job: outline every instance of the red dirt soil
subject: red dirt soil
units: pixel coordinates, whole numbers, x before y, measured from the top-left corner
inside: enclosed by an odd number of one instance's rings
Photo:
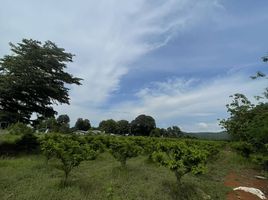
[[[225,179],[225,185],[233,189],[234,188],[241,186],[248,187],[252,187],[261,190],[265,195],[267,199],[268,197],[268,179],[264,180],[255,178],[254,176],[259,175],[257,171],[251,170],[242,170],[244,171],[236,172],[232,172],[227,175]],[[239,190],[235,191],[231,191],[227,196],[227,200],[259,200],[261,199],[257,196],[250,193]]]

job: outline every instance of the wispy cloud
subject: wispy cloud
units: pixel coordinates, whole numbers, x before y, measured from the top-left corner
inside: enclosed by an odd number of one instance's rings
[[[73,16],[71,21],[78,24],[76,30],[68,30],[67,34],[64,38],[63,43],[68,44],[78,55],[75,60],[77,63],[73,65],[73,72],[84,79],[82,86],[73,88],[71,92],[71,107],[60,107],[60,112],[67,112],[71,109],[71,113],[77,112],[77,107],[80,110],[85,110],[89,113],[93,112],[102,104],[107,101],[112,93],[120,88],[120,81],[123,75],[127,74],[130,68],[131,63],[139,59],[147,53],[163,46],[168,43],[171,38],[179,32],[191,27],[215,8],[214,0],[208,0],[200,2],[196,0],[186,0],[148,1],[143,0],[135,1],[120,1],[97,1],[91,2],[92,6],[81,12],[79,19]],[[80,115],[73,115],[74,119]]]
[[[114,106],[116,107],[112,109],[119,109],[128,114],[120,113],[117,114],[119,118],[129,116],[133,117],[143,113],[149,114],[153,116],[157,119],[158,125],[163,126],[169,126],[173,124],[182,125],[182,128],[188,131],[197,131],[201,129],[204,131],[220,130],[217,120],[219,118],[227,117],[225,105],[231,101],[229,97],[231,94],[238,93],[246,94],[253,102],[254,100],[252,97],[259,94],[263,91],[266,81],[267,80],[257,81],[253,81],[246,75],[241,73],[230,76],[218,77],[204,81],[198,81],[178,79],[168,80],[166,82],[152,83],[150,87],[142,89],[138,93],[138,100],[126,102]]]
[[[92,1],[89,2],[81,0],[73,2],[58,1],[56,2],[51,0],[40,3],[32,0],[24,2],[19,1],[5,2],[1,8],[1,43],[6,44],[10,41],[18,41],[24,37],[31,37],[37,39],[44,40],[49,39],[64,47],[68,50],[76,54],[75,61],[71,68],[71,71],[84,79],[83,86],[74,89],[71,94],[73,103],[101,104],[108,98],[111,93],[120,87],[120,78],[127,73],[131,62],[135,61],[148,52],[165,45],[174,35],[195,23],[199,20],[215,7],[215,0],[206,0],[201,2],[196,0],[168,0],[164,1],[160,0],[155,1],[139,0],[135,1],[113,0],[108,1],[104,0]],[[18,15],[9,15],[10,10],[16,11]],[[7,47],[0,49],[0,52],[6,53]]]
[[[169,79],[164,82],[156,82],[140,90],[136,95],[136,100],[124,102],[110,107],[110,109],[104,111],[99,107],[109,100],[110,95],[120,88],[120,79],[129,72],[131,63],[140,59],[149,52],[166,45],[173,37],[199,23],[201,19],[210,18],[215,10],[223,8],[217,0],[138,0],[134,1],[116,0],[103,0],[87,1],[83,0],[73,1],[49,1],[38,2],[33,0],[23,1],[16,0],[2,2],[0,13],[1,36],[0,43],[6,45],[9,41],[18,42],[23,38],[32,38],[40,40],[52,40],[69,51],[76,54],[75,61],[69,68],[70,72],[84,79],[82,87],[72,87],[71,94],[71,106],[57,106],[59,113],[68,113],[74,121],[77,117],[86,117],[96,121],[107,118],[122,118],[131,119],[139,114],[144,113],[153,115],[163,126],[180,122],[182,116],[203,117],[214,115],[221,110],[227,100],[226,97],[231,93],[231,89],[242,87],[247,91],[252,91],[256,88],[240,77],[225,78],[217,80],[212,80],[207,84],[194,79],[188,79],[184,80],[179,78]],[[7,54],[8,45],[0,47],[0,54]],[[10,15],[11,9],[17,15]],[[238,83],[237,87],[233,85],[234,81]]]
[[[82,55],[77,58],[83,60],[78,68],[80,76],[84,78],[83,86],[72,92],[73,103],[79,104],[83,103],[99,105],[107,100],[112,92],[120,88],[120,80],[122,76],[128,72],[131,63],[139,59],[147,53],[164,45],[179,31],[193,24],[195,20],[199,19],[203,13],[212,7],[211,0],[200,3],[195,0],[191,1],[179,0],[157,1],[152,2],[143,0],[137,1],[108,1],[94,2],[93,10],[89,10],[84,15],[88,17],[83,24],[77,36],[81,42],[78,48],[83,50]]]

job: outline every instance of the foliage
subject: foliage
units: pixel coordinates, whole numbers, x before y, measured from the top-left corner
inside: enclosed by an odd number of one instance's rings
[[[255,106],[246,98],[246,96],[242,94],[236,94],[232,96],[229,96],[234,98],[232,102],[229,104],[227,104],[228,112],[230,113],[230,117],[228,119],[224,119],[220,121],[220,125],[227,130],[227,132],[231,135],[234,140],[243,140],[247,141],[249,140],[248,131],[248,124],[250,123],[251,119],[249,115],[249,111]]]
[[[103,131],[105,131],[105,133],[109,133],[116,134],[117,132],[117,125],[116,121],[115,121],[112,119],[107,119],[109,120],[104,120],[99,123],[99,129]]]
[[[48,118],[41,120],[39,120],[39,122],[36,127],[40,132],[51,132],[66,133],[70,133],[71,131],[69,124],[70,119],[69,119],[68,115],[61,115],[56,119],[53,117]]]
[[[153,137],[159,137],[163,135],[160,133],[162,133],[160,128],[156,128],[154,129],[150,132],[150,136]]]
[[[64,115],[59,115],[57,119],[58,124],[62,125],[63,124],[69,124],[70,120],[69,116],[66,114],[62,114]]]
[[[220,121],[220,125],[227,130],[227,132],[231,135],[233,139],[239,141],[244,141],[239,143],[235,143],[233,146],[236,150],[240,151],[245,157],[250,157],[250,154],[257,152],[257,156],[253,156],[255,163],[259,163],[265,166],[266,160],[266,151],[265,146],[268,142],[268,103],[263,100],[268,99],[268,88],[266,87],[262,95],[256,96],[255,95],[255,99],[260,102],[256,105],[254,105],[242,94],[236,94],[230,97],[234,97],[232,104],[227,104],[228,112],[230,113],[230,117],[228,119],[224,119]],[[266,74],[262,72],[257,72],[255,76],[251,76],[252,79],[263,78],[267,79]],[[268,62],[268,57],[266,55],[262,58],[264,62]]]
[[[266,154],[257,153],[259,154],[254,154],[251,156],[251,160],[258,165],[262,166],[264,170],[268,171],[268,150]]]
[[[207,156],[206,156],[208,160],[216,159],[220,151],[221,150],[226,146],[226,142],[212,141],[197,140],[189,139],[185,139],[183,140],[188,147],[192,147],[196,148],[205,152]]]
[[[88,134],[85,138],[86,141],[89,146],[90,144],[90,146],[93,150],[97,152],[102,153],[104,152],[106,148],[105,143],[102,137],[94,136],[88,136]]]
[[[21,138],[21,139],[18,140],[15,145],[17,146],[14,148],[18,149],[16,150],[20,152],[25,152],[30,153],[37,152],[39,149],[40,145],[37,137],[32,133],[28,134],[24,134]]]
[[[70,121],[70,119],[68,115],[66,114],[62,115],[59,115],[57,119],[57,129],[55,131],[62,133],[69,133],[71,132],[69,123]]]
[[[253,145],[247,142],[236,142],[232,143],[231,147],[237,151],[242,155],[243,155],[243,156],[248,158],[250,155],[250,154],[254,152],[254,148]]]
[[[117,121],[117,134],[122,135],[124,135],[129,134],[130,130],[130,125],[128,121],[126,120],[119,120],[121,121]]]
[[[64,183],[65,185],[69,174],[73,168],[79,166],[82,161],[87,160],[95,159],[96,157],[96,151],[93,150],[90,146],[86,144],[86,142],[79,139],[74,136],[73,137],[64,136],[58,134],[45,137],[41,143],[41,148],[47,158],[47,159],[54,155],[61,161],[61,169],[64,171],[65,175]]]
[[[184,143],[171,143],[173,142],[164,144],[158,144],[158,150],[153,153],[153,160],[161,165],[166,167],[172,171],[173,171],[176,177],[178,185],[179,184],[181,184],[181,180],[182,176],[190,172],[194,174],[204,173],[205,169],[205,163],[208,155],[206,151],[198,149],[197,147],[189,146],[188,146]]]
[[[255,96],[256,99],[259,100],[268,99],[268,88],[266,85],[266,89],[265,87],[263,94],[262,92],[262,95]],[[259,70],[256,74],[256,75],[250,77],[253,79],[260,79],[258,78],[266,79],[268,78],[266,74],[260,71]],[[263,62],[268,62],[268,56],[263,56],[265,57],[262,57]]]
[[[178,126],[171,126],[173,127],[168,127],[167,129],[166,136],[169,137],[182,137],[183,135],[183,134],[181,130]]]
[[[230,117],[227,119],[221,120],[220,124],[224,127],[234,140],[238,141],[240,142],[233,143],[232,147],[245,157],[250,159],[255,163],[261,165],[264,169],[268,169],[267,164],[267,156],[266,146],[265,146],[268,142],[268,103],[261,102],[257,105],[253,105],[244,95],[240,94],[236,94],[232,103],[227,105],[228,111],[230,113]]]
[[[162,141],[158,139],[160,138],[153,137],[155,138],[151,138],[139,137],[136,136],[129,139],[131,139],[135,142],[135,144],[142,148],[142,154],[148,156],[148,157],[147,161],[151,162],[153,161],[152,156],[152,155],[156,150],[157,152],[157,144]]]
[[[230,112],[230,117],[227,119],[221,120],[220,125],[222,125],[232,137],[235,140],[240,141],[244,141],[252,144],[255,149],[262,149],[264,144],[268,142],[268,137],[267,133],[268,129],[268,103],[261,103],[257,105],[253,105],[244,95],[240,94],[235,94],[234,99],[232,103],[227,105],[228,109],[228,112]]]
[[[32,128],[23,123],[19,122],[18,122],[14,124],[13,124],[8,127],[8,132],[13,135],[22,135],[31,134],[35,131]]]
[[[268,62],[268,54],[267,56],[263,56],[262,58],[263,62]]]
[[[58,142],[59,143],[62,137],[61,138],[58,134],[52,133],[48,134],[47,133],[44,137],[40,138],[40,147],[43,154],[46,158],[46,162],[47,162],[54,156],[56,156],[54,148],[55,148],[55,144],[56,146]]]
[[[77,130],[88,131],[91,127],[90,121],[87,119],[78,118],[75,124],[75,129]]]
[[[77,169],[71,172],[72,182],[68,187],[63,188],[58,184],[61,177],[58,169],[53,167],[59,165],[58,160],[54,159],[50,160],[48,166],[44,165],[44,160],[43,156],[37,155],[23,155],[10,158],[0,157],[0,182],[1,188],[0,193],[1,199],[16,200],[38,199],[43,200],[59,199],[70,200],[84,200],[88,199],[101,200],[106,200],[109,193],[115,200],[124,199],[140,200],[144,199],[157,200],[199,200],[204,199],[201,191],[203,191],[213,199],[226,199],[226,195],[230,189],[224,186],[223,182],[228,170],[238,169],[242,168],[240,164],[229,162],[230,154],[224,154],[218,159],[213,162],[208,163],[208,173],[200,176],[195,176],[188,174],[183,177],[183,185],[179,189],[174,182],[174,175],[170,171],[152,164],[148,164],[144,162],[144,157],[140,156],[127,161],[128,168],[125,171],[118,167],[118,162],[111,157],[108,153],[104,153],[97,159],[93,161],[81,163]]]
[[[264,104],[263,102],[262,104],[256,105],[249,113],[251,120],[249,123],[248,128],[248,133],[250,136],[250,141],[257,149],[261,150],[265,147],[263,145],[266,143],[268,143],[268,103]]]
[[[113,140],[109,148],[110,149],[110,153],[112,154],[114,158],[120,162],[122,167],[125,167],[127,159],[131,158],[136,157],[138,156],[140,151],[141,151],[141,148],[140,148],[132,142],[128,140],[126,140],[120,139],[122,140],[117,139],[115,140]]]
[[[172,179],[172,174],[163,168],[159,168],[155,165],[144,162],[144,156],[161,152],[167,157],[169,156],[164,152],[168,152],[176,145],[184,150],[189,157],[187,162],[194,162],[195,159],[190,159],[193,153],[186,151],[185,147],[203,152],[206,158],[211,156],[212,154],[216,153],[215,148],[220,150],[224,143],[216,142],[185,139],[146,137],[127,137],[117,136],[115,137],[106,135],[98,136],[87,135],[85,136],[67,135],[50,133],[39,135],[40,139],[42,151],[49,160],[51,157],[60,158],[57,154],[58,149],[63,149],[64,155],[69,155],[69,151],[72,151],[70,156],[76,156],[80,157],[80,150],[86,146],[97,154],[104,151],[107,147],[110,153],[113,149],[116,155],[116,160],[123,161],[126,156],[126,162],[129,167],[123,170],[117,167],[119,165],[106,153],[102,154],[99,159],[93,162],[88,162],[82,165],[78,165],[80,169],[71,171],[75,178],[74,185],[57,191],[71,192],[69,189],[82,188],[77,193],[68,193],[71,197],[76,199],[76,194],[82,199],[101,199],[105,198],[107,193],[106,189],[112,187],[114,191],[110,191],[115,199],[119,198],[126,199],[130,198],[151,199],[174,199],[172,195],[177,195],[181,197],[181,192],[187,190],[187,194],[183,196],[191,199],[193,193],[200,191],[199,187],[214,198],[212,199],[217,199],[217,194],[214,195],[215,189],[215,184],[221,184],[219,182],[213,181],[215,177],[207,178],[210,174],[196,177],[189,174],[184,177],[184,183],[180,188],[174,186]],[[35,174],[31,176],[27,175],[27,179],[35,183],[36,173],[38,174],[39,183],[44,188],[50,187],[52,182],[53,186],[49,192],[54,192],[55,184],[59,178],[58,171],[53,168],[53,166],[59,167],[58,159],[51,159],[48,166],[44,167],[43,160],[38,156],[31,159],[27,158],[28,166],[27,164],[25,170],[29,168]],[[222,173],[220,168],[213,168],[213,173]],[[202,199],[199,192],[197,192],[194,199]],[[139,151],[134,151],[134,159],[132,150],[135,146]],[[63,171],[64,169],[61,159],[60,166]],[[75,150],[73,152],[73,146],[80,147]],[[161,189],[158,195],[153,194]],[[165,194],[165,190],[173,193]],[[38,160],[39,163],[29,164]],[[68,156],[68,161],[74,159]],[[87,194],[81,198],[80,194]],[[214,149],[209,152],[205,149]],[[195,182],[190,188],[188,185]],[[112,185],[108,185],[112,179]],[[136,154],[143,155],[137,157]],[[22,163],[19,164],[21,170]],[[57,151],[53,150],[58,147]],[[14,173],[13,167],[11,172]],[[16,158],[7,160],[15,160]],[[202,162],[206,163],[206,159]],[[24,184],[23,179],[20,179]],[[66,146],[66,139],[68,141]],[[56,196],[49,196],[52,198]]]
[[[64,49],[59,47],[51,41],[47,41],[43,44],[38,41],[30,39],[23,39],[21,43],[15,44],[10,43],[12,54],[4,56],[0,61],[0,121],[16,122],[18,121],[25,122],[29,122],[32,113],[37,113],[38,116],[49,117],[54,116],[56,113],[52,106],[55,103],[65,103],[69,104],[68,88],[64,84],[75,84],[80,85],[80,79],[72,76],[72,75],[64,71],[68,62],[72,62],[73,55],[71,53],[67,53]]]
[[[154,118],[150,116],[142,115],[140,115],[134,119],[131,123],[130,125],[131,127],[131,133],[135,135],[145,136],[149,136],[151,131],[156,128],[156,124]]]
[[[13,129],[11,130],[11,134],[5,134],[5,140],[2,142],[0,142],[0,155],[5,154],[7,155],[10,154],[14,155],[24,153],[38,153],[40,145],[37,136],[34,135],[33,130],[32,128],[26,130],[20,129],[27,125],[23,125],[25,126],[17,126]]]
[[[172,126],[165,129],[163,128],[159,129],[161,128],[157,128],[153,129],[150,133],[150,136],[161,137],[159,136],[166,137],[171,137],[175,138],[179,137],[183,137],[184,135],[180,128],[177,126]]]
[[[0,134],[0,155],[18,155],[28,153],[26,154],[39,153],[40,147],[39,149],[40,145],[38,139],[33,133],[27,133],[23,135],[22,135]]]
[[[59,126],[58,127],[58,128],[56,132],[62,133],[65,134],[70,134],[72,131],[69,126],[68,124],[63,124]]]
[[[48,130],[51,132],[58,132],[59,128],[59,126],[57,120],[53,117],[49,117],[51,118],[42,119],[44,120],[38,120],[40,121],[37,126],[37,128],[39,131],[44,132]]]

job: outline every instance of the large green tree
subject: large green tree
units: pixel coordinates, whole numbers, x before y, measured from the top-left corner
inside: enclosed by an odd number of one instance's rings
[[[128,121],[126,120],[120,120],[118,121],[117,122],[117,133],[121,135],[129,134],[130,130],[130,126]]]
[[[81,79],[73,76],[65,71],[68,62],[72,62],[73,54],[65,52],[63,48],[58,47],[54,42],[47,41],[42,44],[40,41],[29,39],[23,39],[22,42],[17,44],[10,43],[11,51],[11,55],[5,55],[0,61],[0,121],[16,122],[15,121],[29,122],[32,113],[36,113],[40,117],[50,117],[55,115],[56,113],[52,106],[56,103],[64,103],[69,104],[69,100],[68,89],[65,84],[75,84],[80,85]]]
[[[63,115],[59,115],[57,119],[58,128],[57,132],[66,133],[70,133],[71,129],[70,131],[70,123],[69,125],[70,120],[69,116],[66,114],[61,114]]]
[[[90,121],[88,119],[78,118],[75,124],[75,129],[77,130],[88,131],[91,127]]]
[[[131,122],[131,133],[135,135],[148,136],[149,136],[151,131],[156,128],[156,124],[154,119],[153,117],[142,114],[135,118],[136,119]]]
[[[60,124],[69,124],[70,120],[69,116],[66,114],[61,114],[63,115],[59,115],[57,119],[57,122]]]
[[[167,130],[167,136],[170,137],[182,137],[183,135],[182,131],[181,130],[178,126],[171,126],[173,127],[168,127]]]
[[[230,117],[226,119],[220,120],[220,125],[225,128],[232,138],[234,140],[240,141],[244,141],[249,143],[259,150],[264,148],[264,145],[268,143],[268,103],[260,103],[257,105],[253,105],[244,95],[240,94],[234,94],[232,103],[227,105],[228,111],[230,113]]]
[[[104,120],[99,123],[99,129],[103,131],[105,131],[105,133],[109,133],[116,134],[117,132],[117,123],[116,121],[112,119],[107,119],[109,120]]]
[[[240,93],[229,96],[233,98],[233,101],[229,104],[227,104],[227,110],[230,114],[230,116],[228,119],[224,119],[220,121],[220,125],[227,130],[227,131],[231,136],[234,140],[239,140],[248,141],[249,139],[248,130],[250,122],[252,122],[251,110],[254,108],[254,105],[249,101],[245,95],[241,94],[238,94]]]
[[[228,112],[230,113],[230,117],[226,119],[220,120],[220,125],[227,130],[227,132],[231,135],[233,139],[248,142],[258,149],[262,149],[267,142],[268,144],[268,104],[266,100],[268,97],[268,88],[265,88],[264,93],[255,98],[260,102],[256,105],[252,104],[245,95],[241,94],[236,94],[231,96],[234,100],[229,104],[227,104]],[[258,73],[250,78],[254,79],[261,78],[266,78],[265,74],[261,72],[257,72]],[[268,62],[268,56],[262,58],[264,62]]]

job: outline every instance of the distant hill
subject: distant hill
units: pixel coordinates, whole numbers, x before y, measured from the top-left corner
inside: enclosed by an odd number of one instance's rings
[[[227,132],[225,131],[221,131],[223,132],[190,132],[188,133],[186,132],[183,134],[195,137],[202,139],[215,140],[229,140],[229,136]]]

